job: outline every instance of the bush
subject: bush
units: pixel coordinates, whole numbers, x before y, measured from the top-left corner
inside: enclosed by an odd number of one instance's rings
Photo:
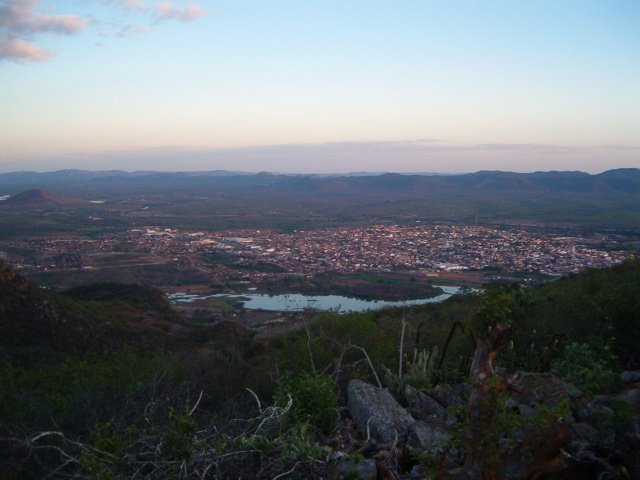
[[[298,424],[308,423],[325,434],[329,433],[335,425],[337,417],[336,410],[338,396],[337,389],[331,378],[324,376],[313,376],[305,371],[297,375],[286,378],[280,385],[275,394],[275,400],[278,405],[286,404],[290,395],[292,402],[290,413],[292,420]]]
[[[589,345],[576,343],[567,344],[561,357],[554,362],[553,367],[568,381],[572,383],[586,394],[590,395],[610,392],[616,388],[619,379],[607,365],[606,356],[597,354],[593,351]]]

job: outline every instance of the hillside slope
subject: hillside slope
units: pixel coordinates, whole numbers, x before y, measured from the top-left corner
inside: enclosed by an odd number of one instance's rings
[[[5,201],[5,205],[16,206],[45,206],[80,205],[88,203],[82,199],[65,196],[36,188],[23,191],[10,197]]]
[[[64,295],[43,290],[28,282],[5,262],[0,261],[0,346],[10,353],[14,360],[22,364],[38,363],[43,358],[55,359],[69,354],[111,351],[127,347],[144,348],[158,348],[171,339],[170,332],[179,327],[180,317],[171,310],[163,293],[147,287],[131,286],[120,287],[120,292],[114,290],[105,299],[104,286],[89,287]]]

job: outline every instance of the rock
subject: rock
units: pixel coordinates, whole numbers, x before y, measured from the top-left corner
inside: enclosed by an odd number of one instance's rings
[[[514,400],[510,398],[505,402],[505,407],[510,410],[514,410],[512,411],[518,410],[518,403]]]
[[[409,431],[409,436],[407,442],[408,445],[419,450],[437,455],[442,454],[446,450],[451,438],[444,425],[432,424],[427,424],[423,422],[416,421],[411,427]]]
[[[349,412],[358,427],[364,432],[368,423],[372,438],[381,443],[389,443],[395,440],[396,434],[399,441],[407,438],[409,431],[415,420],[408,413],[393,397],[388,390],[375,387],[359,380],[351,380],[348,385],[347,396]]]
[[[453,387],[449,385],[443,384],[439,384],[430,395],[445,408],[450,407],[455,407],[464,406],[467,404],[461,396],[457,394]]]
[[[444,458],[442,466],[445,470],[450,470],[461,467],[464,463],[466,452],[455,447],[450,447],[447,452]]]
[[[472,389],[471,385],[468,383],[458,383],[460,384],[455,384],[452,386],[453,390],[459,397],[463,399],[465,403],[468,399]]]
[[[512,453],[519,446],[519,442],[509,438],[500,438],[498,442],[499,451],[501,456],[504,456]]]
[[[612,408],[613,398],[607,395],[597,395],[599,396],[590,397],[585,399],[578,404],[575,410],[575,414],[577,421],[581,422],[598,420],[603,421],[604,417],[612,419],[613,417],[613,412]]]
[[[335,463],[330,464],[327,468],[327,480],[376,480],[377,476],[377,468],[375,460],[371,459],[365,459],[358,462],[351,460],[341,460]]]
[[[413,466],[409,474],[410,478],[414,478],[416,479],[423,480],[425,477],[426,470],[424,465],[420,464]]]
[[[519,414],[524,417],[531,418],[531,417],[535,417],[537,414],[537,410],[534,408],[526,404],[518,404],[517,406]]]
[[[419,391],[415,388],[408,384],[405,384],[402,394],[406,403],[408,408],[412,408],[412,406],[416,406],[418,401],[418,395]]]
[[[569,426],[571,433],[572,441],[569,446],[570,449],[577,450],[576,445],[596,444],[598,440],[598,431],[591,425],[585,422],[570,422]]]
[[[411,447],[430,453],[439,454],[445,451],[450,438],[443,420],[435,419],[428,423],[417,421],[395,400],[388,390],[378,388],[358,380],[350,380],[347,390],[348,405],[351,416],[360,429],[365,431],[368,421],[371,436],[376,442],[385,444],[393,442],[396,438],[399,444],[405,443]]]
[[[621,380],[625,383],[632,383],[639,382],[640,380],[640,371],[635,370],[637,371],[623,371],[620,376]]]
[[[560,377],[551,373],[542,373],[518,372],[516,378],[511,384],[511,388],[516,392],[513,396],[514,400],[521,404],[532,406],[536,404],[541,404],[552,406],[563,400],[575,400],[582,396],[581,392],[571,384],[566,382]]]
[[[413,417],[419,420],[444,419],[446,415],[446,411],[444,407],[430,396],[421,391],[419,391],[408,385],[405,388],[405,397],[407,401],[407,408]]]

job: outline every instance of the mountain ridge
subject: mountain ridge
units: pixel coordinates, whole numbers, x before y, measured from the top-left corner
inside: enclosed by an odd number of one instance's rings
[[[247,226],[295,228],[364,221],[379,222],[406,220],[464,222],[480,221],[486,223],[505,222],[537,225],[578,226],[634,231],[640,229],[640,168],[623,168],[592,174],[577,171],[520,173],[497,171],[481,171],[458,175],[423,175],[392,173],[353,176],[287,175],[262,172],[255,174],[222,174],[218,172],[179,172],[65,171],[42,174],[0,174],[0,198],[29,189],[45,189],[55,194],[86,199],[89,209],[100,211],[99,217],[109,215],[114,226],[122,225],[123,221],[135,222],[134,217],[154,215],[154,219],[164,218],[168,227],[191,226],[197,230]],[[110,213],[89,201],[121,212],[119,205],[129,205],[130,214]],[[0,201],[0,207],[8,217],[12,201]]]

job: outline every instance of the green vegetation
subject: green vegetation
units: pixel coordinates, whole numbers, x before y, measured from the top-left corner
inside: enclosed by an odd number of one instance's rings
[[[145,225],[196,230],[222,230],[238,228],[305,229],[379,222],[446,221],[452,223],[523,223],[542,226],[584,227],[637,232],[640,227],[640,172],[636,169],[622,169],[591,176],[574,172],[555,172],[522,174],[502,172],[480,172],[464,175],[440,176],[388,174],[379,176],[343,177],[286,176],[266,174],[234,176],[196,175],[187,177],[180,174],[151,172],[147,175],[132,177],[125,174],[63,178],[64,174],[49,185],[45,176],[36,174],[23,184],[24,190],[39,184],[57,193],[75,197],[109,199],[105,204],[56,205],[51,203],[36,205],[2,202],[3,227],[0,238],[12,238],[49,232],[105,232]],[[0,181],[14,193],[19,193],[21,186],[10,176]],[[88,216],[100,218],[87,223]]]
[[[96,301],[109,302],[116,301],[133,305],[145,308],[170,309],[169,303],[162,292],[152,287],[142,285],[138,285],[111,283],[96,283],[96,284],[81,286],[70,289],[65,292],[65,295],[78,300],[89,301]]]
[[[587,271],[540,287],[523,288],[516,285],[488,286],[484,293],[463,295],[444,302],[410,308],[341,315],[333,311],[314,315],[303,329],[264,340],[236,323],[222,322],[209,327],[191,325],[170,309],[161,293],[147,287],[104,284],[76,288],[63,294],[44,292],[5,269],[0,269],[0,429],[2,478],[39,478],[61,468],[58,474],[88,478],[129,478],[138,468],[150,477],[196,478],[208,467],[216,478],[272,478],[291,469],[301,478],[314,478],[337,440],[342,393],[348,380],[356,377],[400,392],[406,384],[430,392],[439,384],[466,378],[476,345],[496,323],[511,324],[496,357],[497,370],[557,371],[588,395],[617,391],[619,370],[640,368],[637,349],[640,321],[640,261],[630,260],[612,269]],[[538,428],[568,413],[566,402],[535,404],[536,416],[517,415],[496,374],[490,405],[493,411],[487,438],[494,443],[531,435],[531,446],[544,441],[534,435]],[[591,412],[593,422],[624,431],[633,413],[626,401],[617,399],[609,407]],[[451,431],[455,442],[462,449],[469,433],[465,407],[450,406],[448,413],[458,421]],[[435,468],[433,456],[413,456]],[[405,355],[399,359],[401,337]]]
[[[361,299],[398,301],[436,296],[442,293],[442,290],[432,285],[431,281],[421,276],[393,273],[369,273],[359,272],[346,274],[328,273],[316,274],[312,276],[287,275],[263,281],[258,284],[260,290],[273,294],[289,293],[294,292],[309,295],[342,295]]]
[[[554,368],[567,380],[573,383],[586,394],[607,393],[612,391],[619,386],[619,376],[612,371],[610,364],[614,362],[614,358],[610,353],[607,345],[600,348],[600,352],[596,353],[586,344],[571,343],[566,345],[563,352],[553,363]]]
[[[312,426],[318,429],[324,434],[328,434],[337,425],[337,404],[338,394],[337,389],[331,378],[326,376],[314,376],[306,372],[302,372],[296,375],[283,379],[275,394],[275,404],[285,405],[290,398],[292,405],[290,411],[291,420],[295,423],[302,424],[307,422]]]

